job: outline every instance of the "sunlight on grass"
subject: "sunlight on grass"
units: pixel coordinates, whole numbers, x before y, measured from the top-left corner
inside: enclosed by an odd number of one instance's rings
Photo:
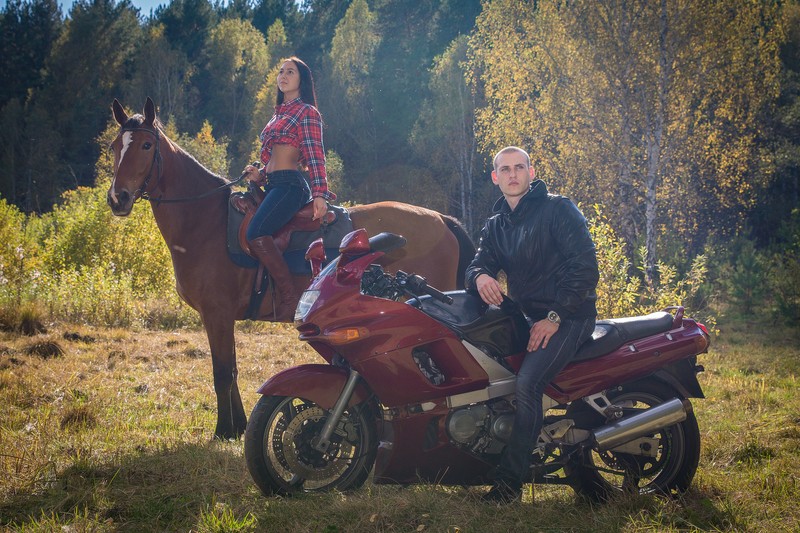
[[[242,441],[211,441],[216,415],[210,358],[204,333],[199,330],[157,331],[89,328],[85,326],[54,325],[48,333],[31,338],[12,332],[0,333],[0,401],[4,407],[0,430],[0,526],[16,531],[335,531],[362,532],[385,531],[500,532],[526,530],[657,531],[792,531],[800,528],[800,482],[800,405],[796,369],[800,354],[787,331],[758,336],[752,324],[723,323],[721,336],[699,361],[708,370],[699,377],[708,398],[693,402],[702,433],[702,457],[691,491],[678,500],[647,496],[622,497],[607,505],[592,505],[577,498],[569,488],[538,486],[523,496],[523,504],[499,510],[477,502],[486,488],[425,485],[404,487],[367,484],[358,491],[282,498],[262,496],[246,473]],[[321,361],[312,350],[297,341],[297,332],[288,325],[244,323],[237,328],[240,388],[247,409],[256,404],[258,388],[265,379],[288,366]],[[29,347],[43,342],[57,343],[64,353],[52,358]]]

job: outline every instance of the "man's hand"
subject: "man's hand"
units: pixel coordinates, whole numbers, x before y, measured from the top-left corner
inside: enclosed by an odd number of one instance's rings
[[[313,216],[312,220],[320,219],[326,214],[327,210],[327,204],[324,198],[320,197],[315,197],[313,200]]]
[[[475,282],[478,292],[484,302],[490,305],[500,305],[503,300],[501,287],[497,280],[486,274],[481,274],[476,278]]]
[[[559,328],[559,324],[544,319],[534,323],[530,331],[530,336],[527,348],[528,352],[537,351],[539,347],[546,348],[551,337],[556,333]]]

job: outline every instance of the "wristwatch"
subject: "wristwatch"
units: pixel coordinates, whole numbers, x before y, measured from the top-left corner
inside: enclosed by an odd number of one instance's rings
[[[547,316],[547,320],[553,323],[558,324],[560,325],[561,321],[560,317],[556,312],[552,310],[548,312]]]

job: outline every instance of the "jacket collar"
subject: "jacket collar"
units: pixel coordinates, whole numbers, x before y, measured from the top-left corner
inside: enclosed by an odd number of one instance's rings
[[[547,195],[548,191],[545,182],[540,179],[536,179],[531,184],[528,192],[521,198],[516,209],[512,211],[504,196],[501,196],[494,205],[492,210],[494,214],[512,215],[513,213],[525,211],[537,200]]]

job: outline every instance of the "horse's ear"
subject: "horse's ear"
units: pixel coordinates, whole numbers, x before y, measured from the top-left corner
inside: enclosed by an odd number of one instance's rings
[[[128,119],[128,115],[127,114],[118,100],[114,99],[112,106],[113,112],[114,117],[120,126],[124,126]]]
[[[144,107],[145,123],[148,127],[153,127],[156,117],[155,105],[152,99],[148,96]]]

